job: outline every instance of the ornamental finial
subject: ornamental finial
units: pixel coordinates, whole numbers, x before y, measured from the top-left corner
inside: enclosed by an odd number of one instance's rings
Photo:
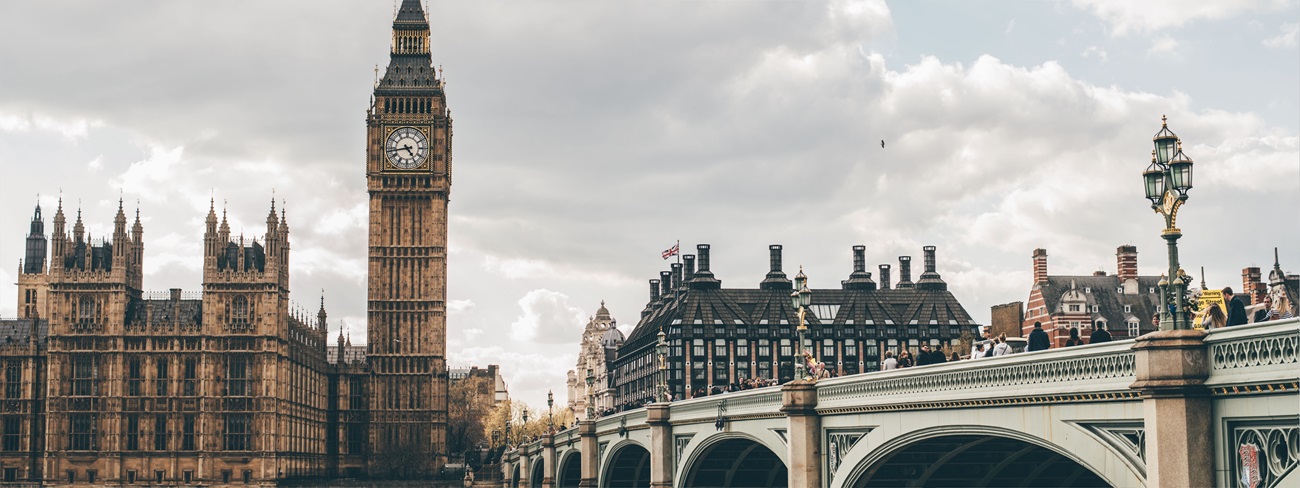
[[[1167,128],[1167,116],[1162,114],[1162,127]]]

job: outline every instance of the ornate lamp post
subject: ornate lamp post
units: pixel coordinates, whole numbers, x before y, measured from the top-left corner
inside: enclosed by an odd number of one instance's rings
[[[522,420],[523,424],[522,427],[523,431],[521,435],[524,442],[528,442],[528,428],[527,424],[528,420],[528,410],[529,409],[525,408],[522,413]]]
[[[589,420],[594,420],[595,415],[594,404],[594,385],[595,377],[592,369],[588,368],[586,371],[587,394],[586,417]]]
[[[666,362],[668,350],[668,345],[666,341],[666,335],[661,328],[657,335],[658,341],[656,345],[656,350],[659,362],[658,366],[659,372],[658,392],[657,399],[658,402],[669,402],[669,391],[667,383],[666,370]]]
[[[806,310],[811,303],[811,291],[807,286],[807,276],[803,273],[802,266],[794,281],[795,290],[790,294],[792,308],[797,308],[799,322],[796,330],[798,343],[795,352],[795,381],[803,379],[806,375],[804,359],[805,339],[807,328],[805,320]]]
[[[552,390],[548,389],[547,403],[548,407],[548,425],[549,431],[554,432],[553,413],[552,408],[554,403]]]
[[[511,434],[511,426],[513,422],[513,415],[510,415],[506,420],[505,424],[504,429],[505,444],[508,446],[512,445]]]
[[[1177,239],[1183,235],[1176,225],[1177,211],[1188,198],[1187,193],[1192,187],[1192,173],[1193,161],[1182,152],[1180,138],[1167,128],[1167,118],[1162,116],[1162,128],[1153,138],[1155,148],[1150,166],[1143,173],[1146,198],[1151,201],[1153,210],[1165,218],[1165,227],[1161,234],[1167,242],[1169,261],[1168,273],[1159,283],[1161,290],[1160,330],[1187,329],[1192,328],[1185,296],[1187,284],[1190,280],[1178,263]]]

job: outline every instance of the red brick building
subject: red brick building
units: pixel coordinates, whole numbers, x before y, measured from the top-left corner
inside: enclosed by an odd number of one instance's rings
[[[1124,245],[1117,248],[1117,272],[1112,276],[1101,270],[1086,276],[1053,276],[1048,273],[1046,249],[1035,249],[1033,253],[1034,282],[1027,301],[1022,328],[1023,335],[1027,336],[1035,322],[1041,322],[1044,329],[1052,339],[1053,347],[1062,347],[1069,337],[1069,328],[1078,328],[1081,338],[1087,339],[1095,328],[1104,326],[1116,340],[1132,337],[1156,330],[1159,325],[1152,322],[1152,317],[1159,305],[1158,276],[1137,276],[1137,251],[1135,246]]]

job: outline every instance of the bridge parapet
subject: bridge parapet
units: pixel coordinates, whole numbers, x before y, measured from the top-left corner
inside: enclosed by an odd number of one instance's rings
[[[720,412],[729,418],[742,418],[758,415],[771,415],[780,416],[781,400],[781,390],[779,386],[741,391],[684,400],[672,403],[670,412],[672,424],[693,423],[707,421],[711,422],[719,415],[719,405],[724,411]]]
[[[1295,383],[1297,376],[1297,366],[1300,362],[1300,356],[1296,355],[1300,347],[1300,319],[1288,319],[1212,330],[1204,341],[1210,346],[1210,375],[1205,385],[1212,388],[1251,387],[1265,387],[1274,384]]]
[[[944,402],[1001,399],[1005,400],[1066,395],[1076,396],[1085,395],[1134,396],[1129,388],[1136,378],[1133,340],[948,363],[938,365],[888,371],[824,380],[818,383],[818,411],[875,405],[880,408],[901,404],[913,409],[930,403],[942,408]]]

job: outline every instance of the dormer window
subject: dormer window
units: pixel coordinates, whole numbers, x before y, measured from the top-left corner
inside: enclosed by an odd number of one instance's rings
[[[1080,305],[1076,304],[1072,304],[1068,306],[1068,310],[1071,312],[1079,312],[1080,310]]]
[[[1126,313],[1130,313],[1132,312],[1132,308],[1131,305],[1125,305],[1124,308],[1124,312]]]
[[[1091,293],[1090,287],[1085,287],[1084,289],[1085,293]]]

